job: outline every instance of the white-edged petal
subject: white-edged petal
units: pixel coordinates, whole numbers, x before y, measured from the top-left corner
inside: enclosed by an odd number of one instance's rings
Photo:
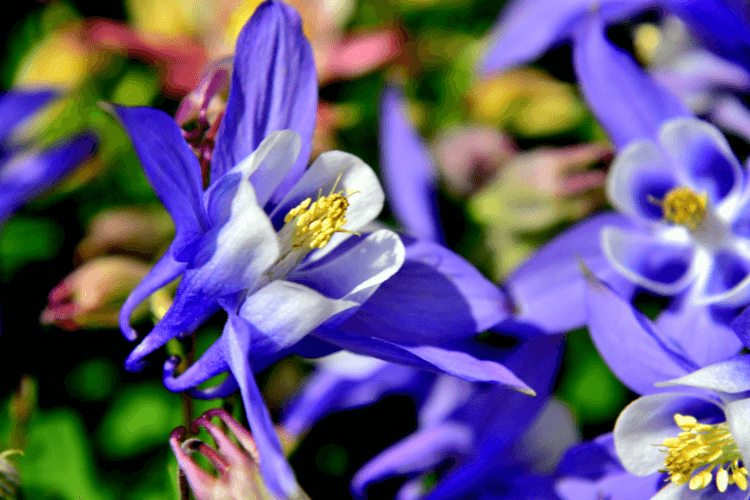
[[[253,339],[252,350],[253,356],[271,355],[296,343],[311,331],[332,316],[357,305],[354,301],[331,299],[303,285],[282,280],[275,280],[247,297],[240,308],[239,315],[250,323],[263,334],[262,338]]]
[[[289,280],[307,285],[332,298],[340,298],[361,304],[376,290],[381,283],[395,274],[404,262],[405,250],[400,238],[391,230],[383,229],[367,235],[342,252],[330,255],[330,258],[311,262],[295,269],[287,276]]]
[[[723,134],[713,125],[693,117],[681,117],[666,122],[659,131],[659,141],[664,152],[678,168],[681,184],[690,187],[697,193],[708,192],[710,199],[719,215],[728,216],[733,212],[741,192],[743,180],[742,168]]]
[[[606,191],[608,199],[618,210],[646,224],[652,223],[659,220],[662,216],[662,208],[649,198],[661,199],[665,193],[677,186],[680,178],[659,146],[648,140],[637,140],[629,143],[615,158],[610,168],[606,182]]]
[[[677,294],[689,285],[698,275],[702,271],[695,258],[695,250],[690,246],[643,232],[628,231],[613,227],[605,227],[601,233],[601,243],[604,254],[615,268],[633,282],[655,293],[668,296]],[[649,270],[655,272],[669,265],[676,266],[674,279],[668,280],[656,280],[654,276],[647,276]]]

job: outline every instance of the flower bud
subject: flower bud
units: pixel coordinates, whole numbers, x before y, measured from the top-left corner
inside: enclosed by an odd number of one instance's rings
[[[41,324],[53,324],[70,331],[85,328],[111,328],[117,326],[120,307],[130,293],[149,271],[150,265],[135,258],[124,256],[105,256],[87,261],[68,276],[49,293],[47,306],[41,314],[40,319]],[[145,304],[140,311],[145,311]]]
[[[199,500],[257,500],[273,498],[266,489],[259,471],[260,458],[252,434],[222,409],[213,409],[205,413],[192,423],[191,430],[196,435],[202,428],[210,434],[216,444],[215,449],[196,438],[187,438],[187,429],[180,427],[174,430],[170,436],[170,445],[177,459],[179,465],[186,477],[195,497]],[[219,474],[211,475],[194,462],[190,455],[198,453],[211,463]],[[219,427],[211,422],[212,417],[218,417],[234,437],[234,441]],[[300,489],[300,493],[294,500],[310,500]]]

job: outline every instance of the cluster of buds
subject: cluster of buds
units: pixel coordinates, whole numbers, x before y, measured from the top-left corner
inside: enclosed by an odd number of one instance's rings
[[[260,458],[252,434],[222,409],[213,409],[208,411],[194,421],[191,426],[191,434],[198,434],[202,427],[213,439],[215,444],[213,448],[197,438],[188,438],[188,430],[184,427],[178,427],[170,434],[170,445],[195,497],[199,500],[262,500],[274,498],[266,489],[259,470]],[[190,456],[196,453],[204,457],[216,470],[219,475],[213,475],[201,468]],[[210,420],[217,416],[232,433],[234,440]],[[307,496],[302,492],[296,500],[310,500]]]

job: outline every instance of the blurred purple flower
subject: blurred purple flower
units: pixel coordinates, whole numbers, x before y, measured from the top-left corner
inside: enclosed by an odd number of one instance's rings
[[[534,477],[529,471],[528,454],[530,441],[521,442],[525,432],[545,403],[559,366],[562,345],[560,336],[540,336],[499,355],[505,364],[523,375],[539,396],[531,399],[497,386],[490,387],[445,376],[437,376],[419,411],[419,426],[417,431],[375,456],[355,474],[351,486],[356,497],[363,497],[367,486],[390,477],[405,475],[410,477],[395,497],[400,500],[423,498],[431,500],[481,498],[490,493],[492,498],[514,498],[531,485],[542,492],[547,485],[544,476]],[[437,484],[426,492],[423,484],[426,475],[435,470],[440,471]],[[440,466],[455,460],[455,465],[446,471]],[[560,429],[546,429],[553,434]]]
[[[692,36],[684,22],[674,16],[668,16],[662,23],[658,45],[648,65],[650,74],[677,95],[696,115],[703,115],[723,129],[738,135],[750,142],[750,111],[743,102],[740,94],[750,89],[750,72],[741,65],[718,56],[700,45],[699,41]]]
[[[56,92],[49,90],[39,90],[20,89],[8,91],[0,96],[0,166],[0,224],[31,198],[40,194],[62,179],[93,152],[98,141],[93,134],[86,132],[43,149],[36,148],[19,137],[24,124],[57,96]]]
[[[517,65],[531,62],[548,50],[572,38],[574,57],[579,49],[577,38],[591,15],[599,17],[608,25],[622,22],[648,10],[660,9],[681,17],[694,31],[703,44],[722,56],[745,66],[750,66],[750,28],[742,12],[737,5],[719,0],[598,0],[566,0],[562,2],[550,0],[514,0],[507,5],[496,22],[491,35],[492,41],[482,62],[482,69],[485,73],[502,71]],[[590,63],[606,62],[598,59]],[[584,76],[577,70],[580,79]]]

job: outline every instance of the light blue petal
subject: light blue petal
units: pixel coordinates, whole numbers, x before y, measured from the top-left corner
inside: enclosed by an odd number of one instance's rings
[[[471,337],[488,329],[508,318],[510,314],[510,301],[502,290],[482,276],[472,265],[450,250],[436,243],[405,238],[407,259],[394,275],[382,284],[353,316],[339,327],[343,330],[395,342],[421,343],[439,345],[451,339]]]
[[[670,307],[659,315],[656,325],[659,330],[668,334],[681,348],[683,352],[699,366],[707,366],[716,362],[725,360],[737,354],[742,347],[742,343],[733,330],[726,325],[724,320],[721,316],[722,311],[715,306],[695,306],[688,299],[689,292],[679,298],[674,300]]]
[[[730,402],[724,407],[724,411],[729,428],[733,438],[737,444],[743,457],[749,457],[750,457],[750,399],[746,398]],[[743,463],[747,461],[743,458]]]
[[[253,364],[263,364],[264,360],[295,344],[311,331],[333,316],[359,304],[343,299],[331,299],[306,286],[283,280],[275,280],[247,297],[240,307],[238,315],[253,325],[256,332],[253,338],[250,356]]]

